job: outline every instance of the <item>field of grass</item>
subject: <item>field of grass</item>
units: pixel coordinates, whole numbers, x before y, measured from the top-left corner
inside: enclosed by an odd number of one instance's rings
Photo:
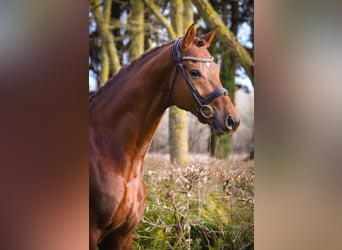
[[[146,158],[144,171],[147,194],[147,200],[144,218],[137,228],[134,234],[134,249],[250,249],[254,249],[254,223],[253,219],[254,203],[254,161],[233,161],[221,160],[205,157],[196,156],[185,166],[177,166],[170,164],[168,158],[162,155],[150,155]]]

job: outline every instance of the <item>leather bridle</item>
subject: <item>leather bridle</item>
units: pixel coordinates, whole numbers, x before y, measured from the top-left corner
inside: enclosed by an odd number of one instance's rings
[[[180,69],[193,97],[196,101],[198,105],[197,114],[199,121],[205,122],[205,119],[210,119],[214,118],[214,109],[208,104],[216,98],[222,95],[228,95],[228,90],[224,88],[220,88],[215,90],[208,95],[204,98],[201,98],[199,94],[194,85],[189,78],[185,70],[184,66],[182,62],[186,60],[189,60],[197,62],[202,62],[209,63],[213,61],[213,57],[208,59],[189,56],[182,56],[180,49],[180,44],[183,38],[178,38],[172,45],[172,55],[174,60],[176,64],[176,71],[171,86],[170,96],[172,101],[172,94],[178,70]]]

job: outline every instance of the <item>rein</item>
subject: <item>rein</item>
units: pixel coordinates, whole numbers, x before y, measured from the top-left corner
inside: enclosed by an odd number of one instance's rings
[[[212,57],[208,59],[189,56],[182,56],[180,49],[180,44],[183,39],[184,38],[180,38],[172,44],[172,55],[174,60],[176,64],[176,71],[172,82],[171,87],[170,95],[172,100],[172,94],[176,79],[177,75],[178,69],[180,69],[187,84],[190,90],[192,95],[196,101],[198,105],[197,115],[200,122],[205,122],[205,119],[210,119],[214,117],[214,109],[208,104],[216,98],[222,95],[228,95],[228,90],[224,88],[220,88],[215,90],[208,95],[202,99],[199,94],[194,85],[189,78],[189,77],[185,70],[184,66],[182,62],[186,60],[189,60],[197,62],[201,62],[210,63],[215,59]]]

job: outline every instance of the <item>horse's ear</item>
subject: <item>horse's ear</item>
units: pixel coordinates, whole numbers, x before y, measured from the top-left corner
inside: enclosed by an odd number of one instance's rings
[[[206,34],[201,37],[200,38],[206,41],[206,47],[208,48],[210,45],[215,36],[217,28],[217,26],[215,26],[213,30]]]
[[[183,45],[185,48],[189,46],[194,39],[196,35],[196,31],[195,24],[192,24],[188,29],[185,35],[184,39],[184,43]]]

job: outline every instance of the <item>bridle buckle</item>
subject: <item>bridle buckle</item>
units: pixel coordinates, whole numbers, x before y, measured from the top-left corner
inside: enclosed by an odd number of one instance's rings
[[[214,111],[212,107],[208,105],[202,105],[199,107],[199,111],[202,116],[207,119],[212,119],[214,116]]]

